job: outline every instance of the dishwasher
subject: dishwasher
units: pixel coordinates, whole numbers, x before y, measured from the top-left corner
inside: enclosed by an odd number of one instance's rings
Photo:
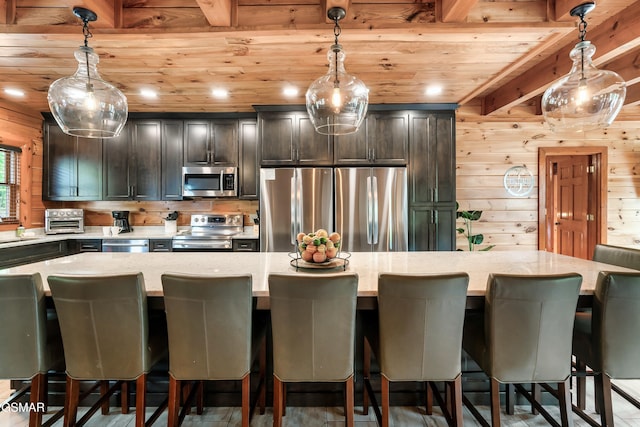
[[[149,252],[149,239],[102,239],[102,252],[119,252],[140,253]]]

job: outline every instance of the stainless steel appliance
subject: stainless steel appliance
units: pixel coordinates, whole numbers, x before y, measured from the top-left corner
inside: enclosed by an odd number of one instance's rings
[[[261,251],[291,251],[295,244],[296,235],[300,232],[309,232],[322,228],[342,234],[342,249],[346,251],[408,251],[408,224],[407,176],[405,167],[358,167],[353,168],[293,168],[261,169],[260,228]]]
[[[237,179],[237,167],[205,166],[191,166],[182,168],[182,193],[183,197],[236,197],[238,184]]]
[[[149,239],[102,239],[102,252],[119,252],[138,253],[142,253],[149,252]]]
[[[114,226],[120,227],[121,229],[120,233],[126,233],[132,231],[129,221],[129,211],[112,211],[112,215],[114,219]]]
[[[243,231],[243,214],[200,214],[191,216],[190,225],[190,230],[186,233],[174,236],[172,240],[172,250],[184,252],[187,251],[233,251],[232,236]]]
[[[45,209],[45,234],[84,233],[84,214],[83,209]]]
[[[261,251],[279,251],[286,252],[291,251],[295,247],[296,237],[299,232],[309,232],[322,228],[334,231],[334,191],[333,170],[329,168],[284,168],[266,169],[262,168],[260,174],[260,241]]]
[[[408,250],[408,208],[406,167],[358,167],[354,168],[335,168],[336,194],[336,230],[342,234],[342,249],[349,251],[372,251],[376,252]]]

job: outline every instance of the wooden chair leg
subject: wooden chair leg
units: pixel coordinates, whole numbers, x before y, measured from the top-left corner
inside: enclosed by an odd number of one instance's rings
[[[241,409],[242,427],[249,427],[250,411],[250,372],[242,379],[242,396]]]
[[[429,382],[425,382],[425,413],[428,415],[432,415],[433,399],[433,393]]]
[[[121,386],[121,413],[124,414],[129,414],[129,397],[130,399],[129,392],[129,381],[122,381]]]
[[[463,417],[462,394],[462,375],[460,375],[451,383],[452,393],[452,412],[453,422],[454,426],[459,427],[463,427]]]
[[[541,389],[540,385],[536,383],[532,383],[532,385],[531,394],[533,399],[538,402],[541,402]],[[536,416],[539,412],[536,408],[532,403],[531,408],[531,413]]]
[[[77,412],[79,401],[80,381],[72,379],[67,376],[67,385],[65,399],[64,422],[64,427],[71,427],[75,426],[76,422]]]
[[[346,404],[345,413],[346,423],[346,427],[354,427],[354,380],[353,375],[346,380],[345,389],[345,400]]]
[[[490,396],[491,404],[490,402],[491,419],[491,423],[492,427],[500,427],[500,409],[499,386],[499,382],[493,378],[490,378]]]
[[[389,427],[390,421],[390,416],[389,393],[389,380],[383,375],[381,375],[381,397],[382,427]]]
[[[366,382],[370,380],[370,376],[371,348],[367,338],[364,336],[363,365],[363,379],[365,383],[363,389],[363,414],[368,416],[369,402],[368,390],[366,386]]]
[[[196,382],[197,391],[195,392],[197,393],[196,412],[197,415],[201,415],[203,414],[204,404],[204,382],[205,381],[201,380]]]
[[[45,405],[47,388],[47,377],[45,373],[37,373],[31,380],[30,403],[31,405],[29,417],[29,427],[41,427],[43,412],[46,412],[46,403]]]
[[[286,417],[286,406],[287,394],[287,390],[286,383],[283,382],[282,385],[282,394],[281,392],[282,400],[282,406],[281,408],[283,418],[285,415]]]
[[[107,394],[109,390],[109,381],[107,380],[104,380],[100,381],[100,396],[103,396]],[[108,400],[106,400],[102,403],[101,407],[101,411],[102,415],[108,415],[109,413],[109,404]]]
[[[578,375],[576,379],[577,406],[582,410],[585,410],[586,406],[586,364],[582,361],[576,358],[576,372]]]
[[[569,383],[570,379],[565,380],[565,381],[558,383],[558,389],[559,403],[561,415],[561,425],[564,427],[569,427],[573,426],[572,410],[571,401],[570,387]]]
[[[135,427],[145,427],[145,420],[146,416],[145,412],[146,408],[146,384],[147,374],[142,374],[137,378],[136,383],[136,412]]]
[[[180,406],[180,391],[181,381],[177,380],[171,375],[169,375],[168,408],[168,418],[167,427],[178,427],[178,418]]]
[[[273,381],[273,427],[281,427],[282,423],[282,415],[283,401],[282,397],[283,389],[283,384],[274,374]]]
[[[614,426],[613,416],[610,377],[602,372],[596,375],[597,380],[596,385],[600,392],[598,393],[601,423],[602,426]]]

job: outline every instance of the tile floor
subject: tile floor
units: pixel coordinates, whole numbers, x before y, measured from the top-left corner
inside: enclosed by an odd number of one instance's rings
[[[338,407],[287,407],[287,414],[283,419],[283,427],[336,427],[344,425],[343,409]],[[446,426],[446,422],[438,407],[434,406],[432,416],[424,415],[424,408],[404,407],[391,407],[392,427],[419,427]],[[240,425],[240,408],[218,407],[216,408],[206,408],[204,415],[190,415],[185,418],[183,427],[209,426],[214,427],[231,427]],[[540,415],[532,415],[529,411],[529,406],[516,406],[516,414],[510,416],[503,413],[501,419],[504,426],[522,427],[535,426],[548,426],[546,420]],[[640,426],[640,409],[633,407],[614,393],[615,424],[619,427]],[[86,425],[104,427],[126,427],[134,425],[134,411],[128,415],[121,415],[116,407],[108,417],[96,413]],[[0,427],[19,427],[28,425],[28,414],[2,411],[0,415]],[[361,407],[356,407],[355,423],[356,427],[377,427],[374,414],[371,409],[368,416],[361,415],[362,411]],[[272,425],[272,412],[270,407],[264,415],[255,414],[251,423],[251,427],[266,427]],[[616,381],[624,390],[640,398],[640,381]],[[11,392],[8,381],[0,381],[0,401],[4,401]],[[465,407],[464,426],[479,426],[477,422]],[[589,389],[587,397],[587,412],[593,415],[593,391]],[[478,409],[489,421],[489,407],[479,405]],[[577,427],[589,425],[574,414],[574,423]],[[160,426],[166,425],[166,412],[153,425]],[[559,420],[559,412],[556,407],[551,406],[546,409]],[[63,422],[59,421],[54,426],[61,426]],[[50,413],[54,413],[56,408],[50,408]]]

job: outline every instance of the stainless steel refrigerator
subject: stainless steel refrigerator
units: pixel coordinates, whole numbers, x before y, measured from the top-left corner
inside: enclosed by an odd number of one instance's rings
[[[334,185],[332,168],[263,168],[260,172],[260,241],[261,251],[272,251],[290,252],[295,250],[296,237],[299,232],[311,232],[321,228],[331,231],[335,229],[334,216]]]
[[[408,251],[408,217],[407,180],[406,167],[355,167],[353,168],[335,168],[336,227],[342,236],[342,249],[349,252],[377,251]]]

